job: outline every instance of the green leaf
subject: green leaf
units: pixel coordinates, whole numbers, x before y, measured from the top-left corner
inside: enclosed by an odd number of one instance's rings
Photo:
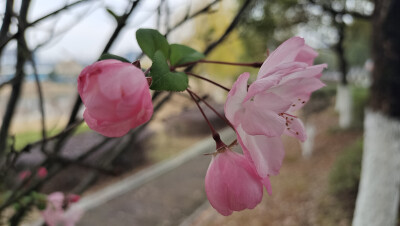
[[[106,8],[106,11],[118,22],[119,21],[121,17],[119,16],[109,8]]]
[[[202,59],[206,57],[201,53],[187,46],[178,44],[171,44],[170,47],[170,62],[172,66],[180,65],[185,63],[197,61]]]
[[[160,33],[156,30],[152,29],[138,29],[136,33],[136,38],[139,45],[143,52],[151,59],[153,59],[156,51],[161,51],[165,58],[169,58],[169,44],[165,37]]]
[[[188,78],[186,74],[182,72],[171,72],[165,57],[161,51],[156,51],[153,58],[153,62],[152,66],[150,70],[150,75],[152,78],[152,83],[150,87],[151,89],[161,91],[185,91],[188,86]]]
[[[124,62],[130,63],[130,61],[122,57],[115,55],[107,53],[106,53],[102,55],[101,56],[98,60],[99,61],[109,59],[113,59],[118,60]]]

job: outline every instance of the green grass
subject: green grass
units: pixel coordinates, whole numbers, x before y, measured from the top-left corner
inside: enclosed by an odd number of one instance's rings
[[[329,189],[335,196],[340,197],[349,195],[355,197],[358,190],[358,186],[360,178],[362,157],[362,139],[359,139],[341,153],[335,162],[333,167],[330,173]]]
[[[24,132],[15,134],[15,148],[16,150],[20,150],[26,146],[28,144],[39,140],[42,138],[41,131],[26,131],[28,132]],[[76,130],[74,134],[79,134],[87,131],[90,130],[86,123],[82,123]],[[49,137],[53,136],[62,131],[59,127],[56,129],[48,130],[46,135]]]
[[[369,94],[369,89],[364,87],[354,86],[352,87],[353,105],[353,127],[358,128],[363,128],[364,114],[364,110],[368,100]]]

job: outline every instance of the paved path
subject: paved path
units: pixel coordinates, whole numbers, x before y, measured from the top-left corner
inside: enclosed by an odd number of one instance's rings
[[[122,226],[154,226],[161,225],[165,226],[174,225],[178,225],[198,207],[204,202],[206,198],[204,188],[204,179],[211,157],[202,155],[202,153],[212,152],[215,147],[213,141],[209,139],[208,141],[203,141],[190,148],[181,155],[173,159],[158,164],[118,183],[112,185],[83,199],[80,206],[87,210],[85,214],[78,225],[81,226],[93,225],[100,226],[109,226],[113,225]],[[227,143],[233,140],[233,134],[229,130],[225,130],[222,135]]]

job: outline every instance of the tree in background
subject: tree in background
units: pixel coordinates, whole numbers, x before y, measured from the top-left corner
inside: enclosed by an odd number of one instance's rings
[[[398,212],[400,193],[400,88],[400,30],[398,29],[400,25],[400,1],[392,0],[375,1],[375,9],[373,17],[372,55],[374,63],[373,76],[369,107],[366,112],[366,116],[364,124],[364,150],[363,154],[361,178],[353,221],[354,226],[382,225],[389,226],[398,224]]]

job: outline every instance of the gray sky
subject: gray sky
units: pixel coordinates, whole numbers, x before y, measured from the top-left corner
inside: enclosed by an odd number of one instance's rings
[[[46,41],[51,33],[55,34],[65,31],[62,35],[57,36],[35,53],[41,62],[49,62],[53,63],[62,60],[77,60],[83,62],[92,62],[96,60],[104,47],[116,24],[113,18],[106,12],[105,7],[109,8],[119,15],[125,11],[128,5],[128,0],[95,0],[88,3],[84,3],[53,18],[40,23],[33,28],[29,29],[27,33],[27,38],[28,44],[31,48]],[[123,55],[127,53],[140,51],[135,39],[135,33],[137,29],[141,27],[154,28],[156,25],[156,10],[160,0],[144,0],[138,7],[137,13],[131,16],[129,23],[121,34],[111,50],[112,53]],[[32,21],[69,3],[75,2],[77,0],[32,0],[31,8],[28,17],[28,21]],[[191,0],[174,0],[169,2],[170,7],[172,12],[176,14],[182,14],[186,9]],[[0,12],[4,12],[5,0],[0,0]],[[18,11],[21,0],[16,0],[15,11]],[[9,48],[15,48],[16,43],[12,43]],[[211,1],[199,1],[204,5]]]

